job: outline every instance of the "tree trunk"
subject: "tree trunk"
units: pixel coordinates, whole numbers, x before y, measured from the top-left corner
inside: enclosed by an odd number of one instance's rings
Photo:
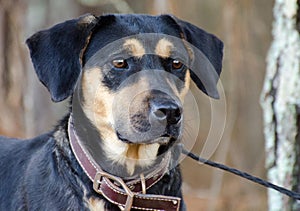
[[[24,57],[25,50],[21,40],[20,36],[22,33],[24,22],[23,16],[25,9],[24,1],[20,0],[15,1],[7,0],[0,0],[0,77],[0,109],[1,113],[0,118],[0,132],[2,135],[17,136],[19,137],[24,135],[24,119],[23,92],[26,79],[25,71],[26,67]]]
[[[264,86],[261,97],[261,103],[264,113],[264,125],[267,175],[269,180],[274,183],[296,191],[300,191],[300,169],[300,138],[299,134],[300,122],[300,45],[298,18],[299,16],[299,0],[292,0],[288,1],[276,0],[274,6],[273,41],[267,59],[267,69]],[[300,210],[300,204],[296,201],[270,189],[268,195],[269,210]]]

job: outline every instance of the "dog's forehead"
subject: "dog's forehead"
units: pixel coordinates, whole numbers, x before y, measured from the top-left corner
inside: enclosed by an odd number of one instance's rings
[[[165,18],[169,16],[157,16],[145,15],[137,14],[139,15],[131,14],[122,14],[120,15],[114,15],[113,20],[115,20],[110,22],[110,27],[115,27],[119,28],[119,33],[121,29],[121,31],[124,32],[124,30],[129,33],[135,34],[140,33],[162,33],[170,35],[177,36],[179,31],[175,24],[172,22],[170,22],[171,18]]]
[[[126,41],[128,37],[145,34],[153,34],[169,36],[180,38],[180,32],[178,28],[173,24],[168,23],[168,21],[160,16],[138,15],[130,15],[111,15],[104,17],[100,18],[100,23],[97,29],[95,29],[92,36],[88,47],[86,51],[86,57],[88,58],[92,56],[99,50],[105,46],[116,41],[121,40],[125,41],[121,46],[126,47],[134,47],[134,50],[142,50],[141,45],[144,50],[155,49],[156,46],[161,38],[154,38],[149,36],[136,38],[136,40]],[[165,44],[165,46],[171,46],[165,42],[161,41],[160,44]]]

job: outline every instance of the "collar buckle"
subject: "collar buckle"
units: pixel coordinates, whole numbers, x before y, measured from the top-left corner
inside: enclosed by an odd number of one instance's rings
[[[101,188],[101,184],[103,180],[103,178],[106,178],[114,181],[121,185],[127,196],[126,202],[125,204],[124,211],[130,211],[131,208],[133,203],[133,199],[135,194],[131,191],[124,181],[119,177],[109,174],[103,171],[97,171],[97,172],[94,179],[93,185],[93,189],[98,193],[102,194]]]

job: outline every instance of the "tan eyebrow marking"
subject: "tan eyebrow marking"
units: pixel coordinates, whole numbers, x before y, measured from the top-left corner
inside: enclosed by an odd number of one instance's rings
[[[123,47],[129,51],[130,51],[130,53],[134,56],[139,58],[143,56],[145,53],[145,49],[139,40],[138,40],[134,38],[126,40],[124,44],[123,43]]]
[[[165,38],[161,38],[163,39],[159,40],[156,46],[155,51],[156,54],[163,58],[167,58],[170,57],[171,53],[171,51],[174,47],[174,46],[170,41]]]

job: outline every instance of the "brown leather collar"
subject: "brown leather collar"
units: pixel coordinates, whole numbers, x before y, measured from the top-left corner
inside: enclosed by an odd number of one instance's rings
[[[70,115],[68,127],[68,131],[71,148],[77,160],[87,176],[88,176],[93,183],[93,187],[96,192],[104,196],[110,202],[119,206],[123,210],[129,211],[132,208],[140,210],[149,210],[154,211],[154,210],[177,211],[179,210],[181,199],[177,197],[150,194],[146,194],[146,191],[160,180],[166,172],[171,155],[168,153],[165,159],[161,163],[160,167],[151,173],[145,176],[141,173],[140,178],[125,180],[119,177],[115,176],[103,171],[84,148],[80,142],[80,140],[77,135],[72,121],[72,117]]]

